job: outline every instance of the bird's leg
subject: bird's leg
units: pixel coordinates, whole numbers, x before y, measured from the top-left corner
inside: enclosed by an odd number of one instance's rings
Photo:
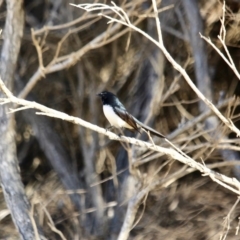
[[[123,143],[125,142],[120,141],[120,142],[124,149],[128,152],[130,148],[130,144],[127,142]],[[120,132],[118,136],[121,138],[123,136],[124,136],[123,128],[119,128],[119,132]]]
[[[114,126],[110,125],[112,126],[110,126],[106,128],[106,132],[114,128]]]
[[[122,128],[119,128],[119,132],[121,132],[117,135],[120,137],[125,135],[124,134]]]

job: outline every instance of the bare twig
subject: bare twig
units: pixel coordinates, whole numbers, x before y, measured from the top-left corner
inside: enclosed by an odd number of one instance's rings
[[[73,53],[60,57],[56,58],[55,61],[50,63],[50,65],[43,67],[40,66],[30,79],[24,89],[20,92],[19,97],[20,98],[25,98],[32,89],[41,78],[41,77],[46,75],[47,74],[62,70],[69,67],[73,65],[85,54],[90,50],[104,45],[112,41],[112,38],[106,40],[103,44],[102,40],[105,38],[106,32],[104,32],[98,36],[91,41],[79,50]],[[121,26],[122,25],[116,24],[106,33],[110,36],[114,34]]]
[[[239,136],[240,136],[240,131],[234,124],[230,119],[228,119],[222,115],[220,111],[216,108],[214,104],[207,99],[199,90],[192,81],[189,76],[186,72],[184,68],[180,67],[182,66],[176,62],[164,46],[161,31],[161,27],[159,19],[157,14],[158,12],[157,6],[155,0],[152,0],[153,4],[157,28],[159,37],[159,41],[156,40],[149,35],[145,32],[131,23],[124,11],[124,10],[118,7],[116,8],[112,7],[110,8],[108,5],[104,4],[101,5],[101,9],[110,9],[115,13],[119,15],[119,11],[123,14],[121,18],[121,20],[114,18],[111,17],[102,13],[98,14],[105,17],[110,20],[109,23],[116,22],[128,27],[143,35],[158,47],[161,49],[165,56],[175,69],[180,72],[187,82],[192,89],[197,95],[218,117],[224,124]],[[94,4],[81,4],[77,5],[73,5],[87,11],[94,11],[99,10],[98,6],[94,7]],[[126,18],[128,19],[124,21],[123,19],[127,19]]]
[[[63,40],[61,40],[56,51],[55,56],[51,62],[47,66],[43,66],[42,61],[42,57],[41,49],[36,41],[36,36],[43,33],[47,33],[48,31],[66,28],[78,23],[89,18],[96,17],[89,22],[82,25],[74,30],[70,30],[65,36],[65,38],[71,34],[84,28],[88,26],[101,18],[97,15],[91,15],[87,18],[84,14],[81,18],[68,23],[57,26],[47,26],[39,30],[32,31],[32,38],[38,54],[39,60],[40,65],[37,70],[32,76],[29,80],[27,84],[22,91],[18,95],[19,98],[26,98],[26,97],[40,79],[48,74],[65,69],[74,65],[78,62],[81,57],[91,50],[94,49],[99,48],[115,40],[131,30],[128,28],[124,29],[117,33],[121,26],[121,24],[113,24],[110,28],[99,35],[80,49],[78,51],[67,54],[63,56],[58,56],[60,49]],[[143,17],[138,19],[134,23],[135,26],[145,19]],[[131,3],[127,3],[125,7],[131,6]],[[106,11],[110,14],[111,12]],[[146,13],[148,14],[148,10]]]
[[[56,227],[53,220],[52,219],[52,218],[46,207],[47,206],[45,206],[42,204],[41,203],[42,208],[44,211],[48,219],[49,220],[48,225],[51,229],[53,231],[59,235],[62,240],[66,240],[66,239],[62,232],[56,228]]]
[[[230,229],[231,217],[232,214],[234,210],[238,204],[240,200],[240,197],[238,197],[236,201],[225,218],[224,217],[224,221],[223,234],[221,234],[220,239],[221,240],[225,240]]]
[[[225,1],[223,1],[222,11],[223,10],[222,18],[220,19],[221,25],[220,34],[219,32],[218,38],[224,49],[227,55],[226,57],[221,51],[211,40],[211,39],[204,36],[200,33],[201,38],[203,38],[209,45],[213,47],[213,49],[217,52],[233,71],[239,80],[240,80],[240,75],[230,54],[226,45],[225,40],[226,35],[225,22],[225,14],[226,8]]]
[[[7,96],[8,100],[16,104],[39,110],[41,112],[37,112],[37,114],[57,118],[77,124],[97,132],[107,136],[111,139],[128,143],[136,145],[146,149],[148,149],[168,155],[172,158],[181,162],[189,166],[198,170],[206,176],[210,176],[212,179],[216,179],[220,181],[219,184],[224,185],[224,183],[234,186],[236,189],[229,186],[230,190],[240,195],[240,183],[236,179],[230,178],[226,176],[219,173],[212,171],[205,166],[195,161],[184,153],[180,154],[181,150],[180,149],[174,150],[170,148],[165,148],[151,144],[151,143],[146,142],[133,138],[123,136],[119,137],[119,136],[113,133],[95,125],[76,117],[74,117],[56,110],[46,107],[38,103],[29,101],[15,97],[7,88],[4,84],[0,78],[0,87]],[[1,101],[5,104],[6,100],[4,97]]]
[[[132,29],[136,31],[144,36],[152,42],[161,49],[165,56],[176,70],[180,72],[187,82],[192,89],[197,95],[215,114],[226,126],[237,134],[237,136],[240,136],[240,130],[235,126],[231,120],[222,115],[215,105],[210,102],[201,91],[197,88],[188,75],[183,67],[178,64],[169,53],[165,47],[163,42],[161,29],[161,25],[159,20],[158,13],[157,4],[155,0],[152,0],[153,9],[155,17],[157,30],[158,34],[158,41],[153,38],[143,31],[131,23],[131,22],[123,9],[118,7],[112,3],[113,6],[109,6],[104,4],[81,4],[76,6],[83,9],[87,11],[99,11],[99,9],[103,10],[107,9],[107,10],[111,9],[113,12],[119,16],[119,19],[112,17],[101,12],[99,15],[103,16],[108,19],[109,19],[109,23],[119,23]],[[118,239],[121,240],[127,239],[137,211],[139,205],[146,193],[139,195],[130,201],[128,207],[128,211]],[[211,179],[226,188],[234,190],[235,193],[239,194],[239,183],[236,191],[230,186],[215,176],[211,175],[211,173],[208,173]],[[186,155],[177,149],[176,149],[178,154],[185,159],[187,164],[189,163],[188,160],[191,162],[190,158]],[[149,149],[156,151],[153,146],[148,146]],[[204,168],[207,166],[199,164]],[[174,155],[170,156],[176,159]],[[139,145],[139,141],[137,144]]]

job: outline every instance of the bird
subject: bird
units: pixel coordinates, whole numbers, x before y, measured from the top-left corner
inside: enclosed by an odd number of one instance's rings
[[[110,128],[114,127],[116,128],[120,128],[120,129],[124,128],[128,129],[132,131],[136,131],[140,132],[141,129],[152,134],[161,138],[165,138],[166,140],[166,137],[157,131],[150,127],[144,124],[138,120],[128,112],[124,106],[120,101],[116,95],[108,91],[104,91],[102,92],[97,94],[101,99],[103,106],[103,111],[105,116],[111,125]]]

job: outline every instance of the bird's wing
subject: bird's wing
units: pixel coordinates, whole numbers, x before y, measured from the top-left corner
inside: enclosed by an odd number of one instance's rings
[[[138,127],[135,121],[133,116],[127,112],[125,108],[114,107],[114,109],[115,113],[129,125],[134,129],[134,130],[139,131]]]

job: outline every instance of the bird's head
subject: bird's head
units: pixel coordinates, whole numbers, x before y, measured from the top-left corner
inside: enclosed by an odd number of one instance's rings
[[[103,92],[97,94],[97,97],[98,95],[101,99],[103,104],[107,104],[112,101],[112,100],[116,98],[116,96],[112,93],[107,91],[103,91]]]

